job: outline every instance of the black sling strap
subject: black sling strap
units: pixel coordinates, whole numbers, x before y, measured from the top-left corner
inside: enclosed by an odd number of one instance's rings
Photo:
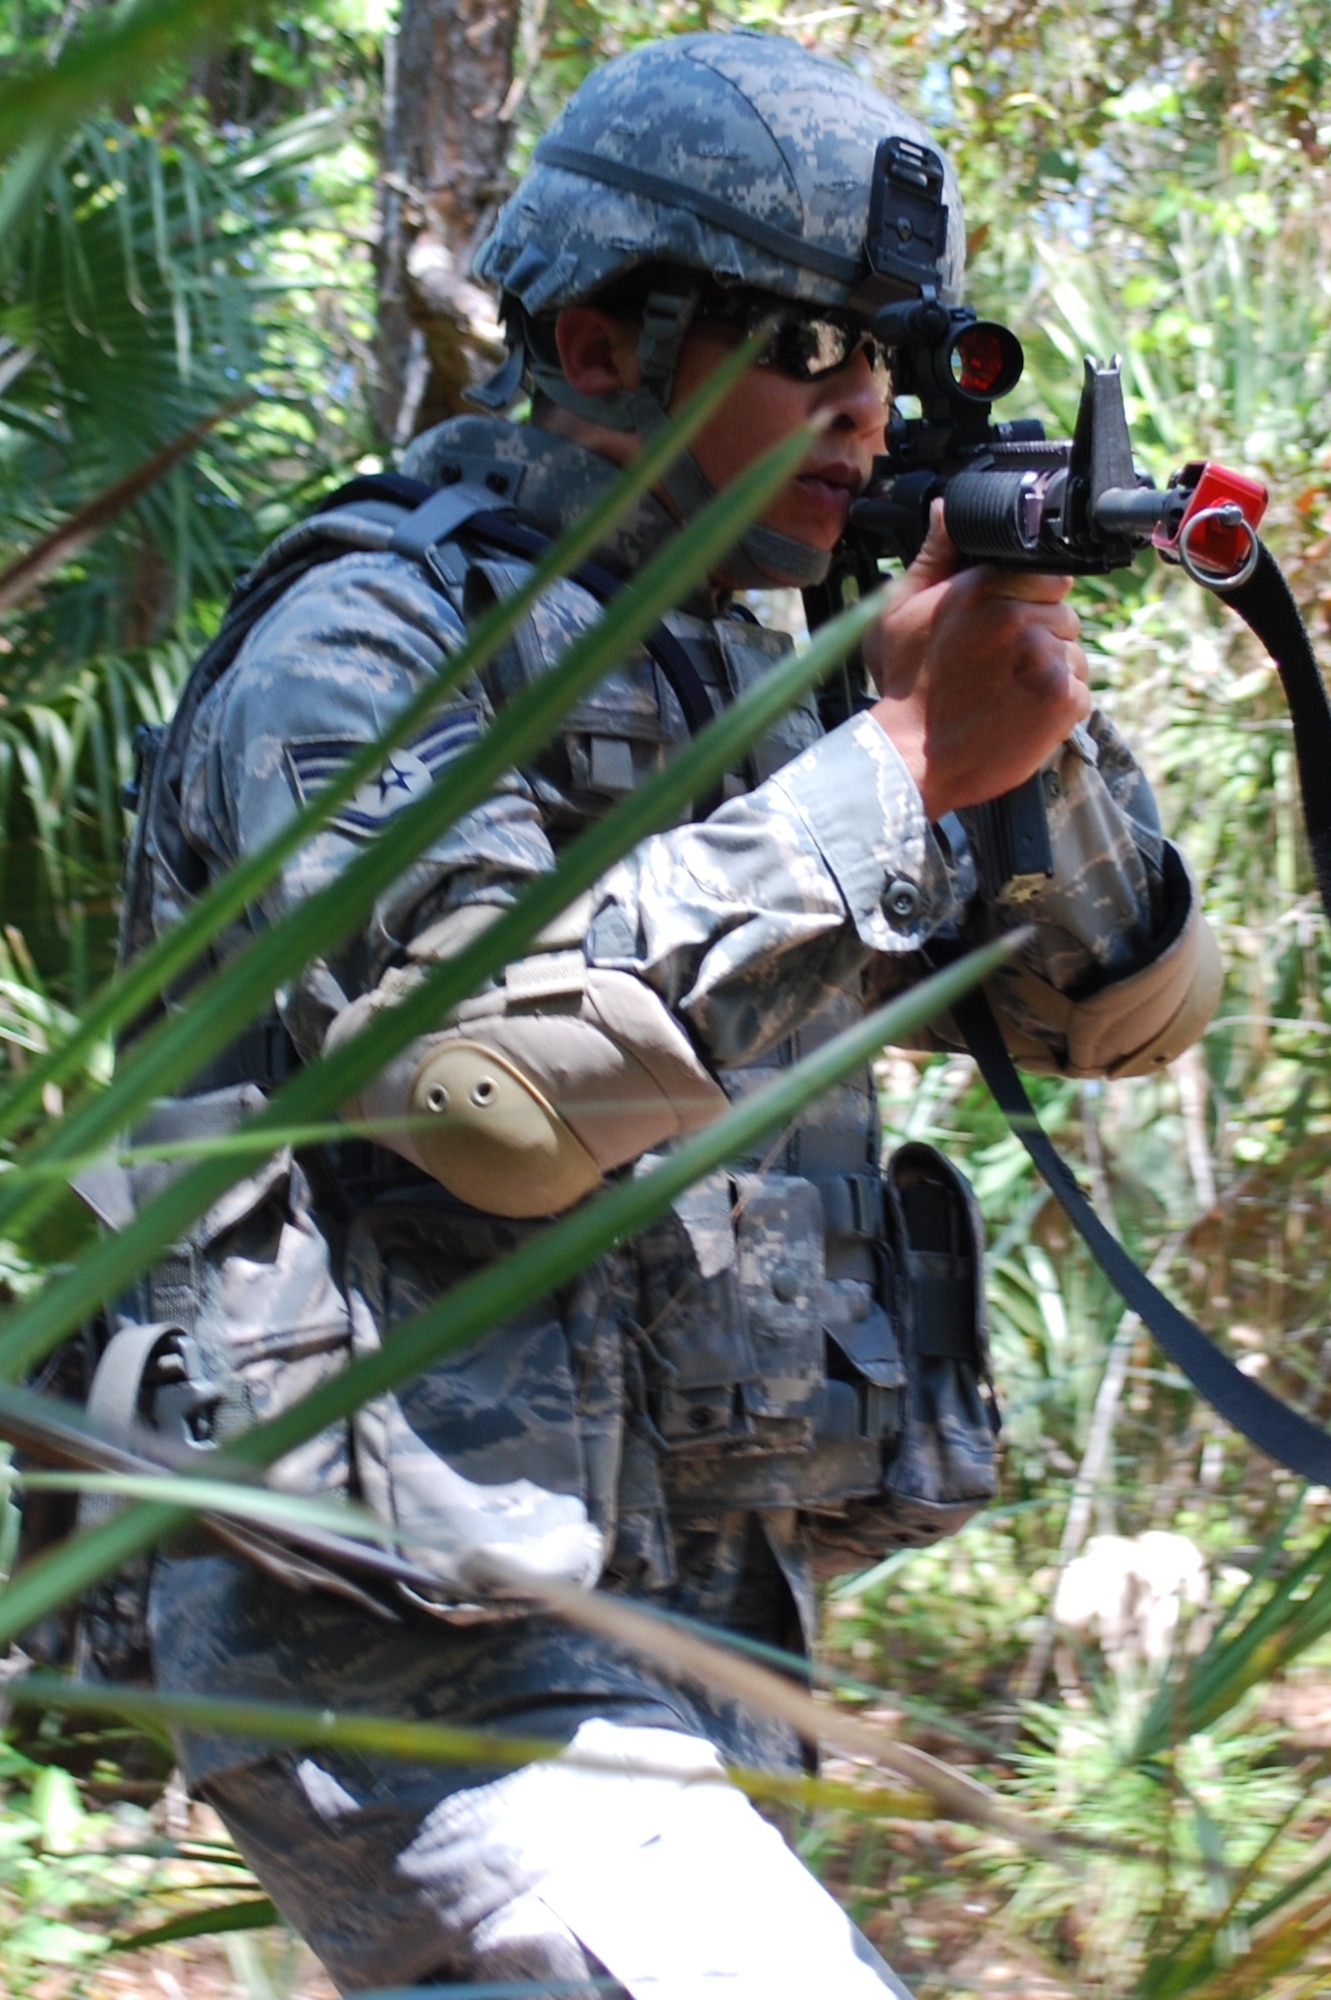
[[[1044,1130],[1007,1051],[984,994],[977,990],[953,1008],[953,1015],[992,1094],[1057,1200],[1129,1308],[1135,1312],[1190,1383],[1230,1424],[1266,1454],[1314,1484],[1331,1484],[1331,1436],[1240,1370],[1216,1343],[1160,1291],[1096,1214],[1068,1166]]]
[[[988,1086],[1038,1170],[1113,1285],[1196,1390],[1223,1418],[1267,1455],[1313,1484],[1331,1484],[1331,1435],[1243,1373],[1202,1330],[1154,1285],[1096,1214],[1040,1122],[1005,1046],[984,993],[977,990],[953,1009],[953,1015]],[[1276,661],[1290,707],[1309,843],[1322,903],[1331,922],[1331,709],[1306,630],[1283,574],[1264,545],[1251,580],[1224,595]]]
[[[1307,631],[1284,576],[1269,549],[1261,545],[1257,568],[1248,583],[1226,593],[1225,599],[1252,630],[1277,666],[1290,710],[1307,835],[1315,877],[1325,913],[1331,923],[1331,708]]]

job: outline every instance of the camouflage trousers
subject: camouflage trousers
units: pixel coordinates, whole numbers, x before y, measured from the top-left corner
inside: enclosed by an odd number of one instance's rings
[[[438,1773],[388,1760],[283,1754],[220,1774],[204,1788],[260,1880],[348,1995],[408,1985],[525,1984],[535,2000],[558,1994],[565,2000],[701,2000],[714,1991],[735,2000],[911,2000],[907,1990],[780,1838],[727,1781],[714,1747],[694,1735],[592,1719],[554,1760],[439,1798]]]

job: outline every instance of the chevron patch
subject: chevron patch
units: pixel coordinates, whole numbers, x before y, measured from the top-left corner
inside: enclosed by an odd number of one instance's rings
[[[392,753],[376,776],[362,784],[354,795],[328,820],[328,827],[352,838],[369,838],[399,810],[429,789],[442,770],[482,734],[480,704],[454,705]],[[293,787],[301,805],[306,803],[364,749],[363,741],[333,737],[304,739],[284,744],[284,752]]]

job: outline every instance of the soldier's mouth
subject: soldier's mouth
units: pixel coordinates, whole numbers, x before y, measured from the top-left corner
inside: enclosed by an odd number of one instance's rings
[[[835,519],[839,530],[844,528],[852,502],[863,486],[863,479],[857,470],[835,466],[805,471],[798,475],[796,484],[808,503],[821,513]]]

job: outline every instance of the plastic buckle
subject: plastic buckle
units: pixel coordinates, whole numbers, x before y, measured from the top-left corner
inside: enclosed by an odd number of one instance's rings
[[[221,1389],[205,1374],[197,1343],[188,1335],[181,1334],[155,1358],[148,1387],[153,1428],[194,1448],[209,1448],[215,1443],[217,1414],[222,1401]]]

